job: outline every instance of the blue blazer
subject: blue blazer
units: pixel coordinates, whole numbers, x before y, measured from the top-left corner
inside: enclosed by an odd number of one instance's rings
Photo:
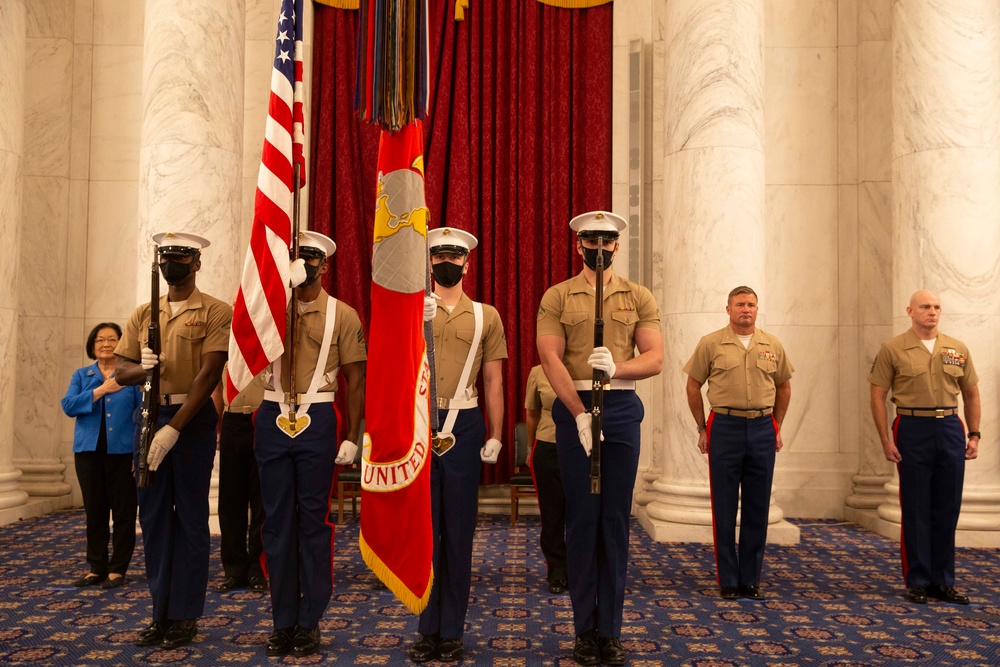
[[[76,418],[73,448],[74,453],[79,452],[95,451],[100,430],[102,410],[105,415],[105,424],[109,454],[132,454],[135,426],[133,411],[142,405],[142,394],[139,386],[127,386],[115,393],[106,395],[97,401],[93,401],[93,391],[102,385],[105,380],[95,363],[75,371],[66,394],[61,401],[63,411],[67,416]]]

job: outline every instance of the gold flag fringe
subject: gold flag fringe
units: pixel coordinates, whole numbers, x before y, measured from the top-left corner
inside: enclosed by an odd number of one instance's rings
[[[590,8],[595,7],[613,2],[613,0],[538,0],[540,3],[556,7],[575,9]]]
[[[340,9],[351,10],[355,10],[359,9],[359,0],[314,0],[316,3]]]
[[[420,597],[416,596],[377,555],[364,539],[363,532],[359,532],[359,546],[363,559],[370,569],[413,614],[418,615],[427,607],[434,580],[434,573],[432,568],[426,589]]]

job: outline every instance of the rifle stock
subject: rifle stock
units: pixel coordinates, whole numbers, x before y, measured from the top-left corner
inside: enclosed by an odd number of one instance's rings
[[[601,494],[601,441],[604,395],[605,372],[594,368],[593,373],[591,404],[592,423],[592,444],[590,478],[591,494]],[[604,271],[603,238],[598,236],[597,240],[598,248],[595,266],[596,279],[595,296],[594,348],[604,346],[603,340],[604,334],[603,303],[604,282],[603,275]]]
[[[148,466],[148,455],[150,446],[157,427],[160,403],[160,368],[158,364],[147,370],[143,386],[142,422],[140,431],[137,473],[137,487],[147,488],[153,485],[153,473]],[[151,275],[150,321],[147,330],[147,346],[159,357],[161,350],[159,323],[159,291],[158,248],[154,247]]]

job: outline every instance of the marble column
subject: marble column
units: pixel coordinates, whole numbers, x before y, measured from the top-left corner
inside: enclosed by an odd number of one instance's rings
[[[885,0],[878,2],[864,2],[852,7],[843,24],[855,26],[858,41],[856,75],[852,90],[845,90],[845,97],[854,92],[857,102],[856,133],[841,132],[853,145],[857,167],[857,184],[850,202],[856,218],[855,265],[845,266],[843,278],[857,286],[850,296],[858,302],[857,346],[846,345],[842,349],[849,352],[843,363],[853,363],[857,370],[856,382],[849,389],[851,398],[843,397],[860,415],[857,435],[858,469],[852,480],[852,494],[844,500],[844,517],[872,530],[878,520],[877,508],[887,499],[885,484],[892,479],[893,465],[885,460],[871,416],[867,378],[874,358],[882,342],[892,335],[892,114],[892,2]]]
[[[23,190],[18,289],[20,310],[19,329],[31,335],[21,337],[16,350],[18,359],[14,464],[22,471],[21,487],[32,496],[47,497],[50,510],[69,505],[71,488],[65,481],[60,442],[62,413],[56,399],[64,394],[69,378],[62,366],[64,345],[69,195],[70,131],[73,95],[73,4],[61,3],[31,3],[27,4],[26,79],[32,83],[25,88]]]
[[[203,254],[198,286],[204,292],[230,302],[237,291],[245,244],[240,237],[245,23],[244,0],[221,0],[209,4],[195,0],[145,0],[142,112],[140,143],[140,180],[137,284],[136,303],[149,301],[148,269],[151,258],[150,236],[157,231],[180,230],[202,235],[212,242]]]
[[[0,114],[0,236],[4,241],[0,246],[0,284],[8,288],[0,290],[0,340],[5,341],[0,347],[0,525],[21,518],[18,508],[27,502],[27,494],[19,485],[21,471],[14,467],[15,398],[17,362],[19,291],[8,287],[18,282],[19,246],[23,180],[26,25],[26,8],[23,0],[0,0]]]
[[[242,152],[244,109],[245,0],[221,0],[209,4],[195,0],[145,0],[142,113],[140,140],[140,164],[137,303],[149,301],[149,268],[152,254],[150,236],[159,231],[186,231],[206,237],[212,245],[203,252],[197,286],[204,292],[231,303],[237,290],[246,243],[241,234]],[[210,495],[211,513],[216,514],[218,482],[216,463]]]
[[[763,34],[764,0],[675,0],[662,8],[665,46],[663,133],[664,221],[653,228],[653,290],[661,309],[666,355],[663,373],[657,381],[662,383],[664,410],[648,410],[646,420],[652,422],[654,448],[649,469],[643,473],[643,491],[636,496],[637,515],[644,528],[658,541],[713,541],[707,459],[698,452],[694,422],[688,410],[681,368],[701,336],[726,325],[725,305],[729,289],[743,283],[763,290],[765,275],[764,203],[764,123]],[[798,541],[798,530],[783,520],[783,512],[771,502],[769,540],[788,543]]]
[[[1000,547],[1000,452],[995,445],[999,428],[997,383],[990,381],[1000,359],[1000,303],[995,299],[1000,289],[1000,7],[994,0],[897,0],[893,7],[893,183],[895,199],[893,221],[893,331],[900,332],[911,326],[904,310],[913,291],[924,288],[938,292],[942,303],[941,331],[967,342],[979,373],[983,418],[980,429],[985,435],[978,460],[968,462],[957,539],[959,545]],[[879,507],[879,514],[895,538],[899,533],[898,481],[887,484],[890,500]]]

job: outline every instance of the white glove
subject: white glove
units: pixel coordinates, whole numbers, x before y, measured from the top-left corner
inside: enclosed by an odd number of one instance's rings
[[[159,362],[157,355],[148,347],[141,348],[141,359],[140,363],[142,368],[147,371],[155,367]]]
[[[613,378],[616,371],[616,367],[610,350],[606,347],[595,347],[592,353],[588,359],[588,363],[593,369],[603,371],[607,373],[609,378]]]
[[[343,465],[348,465],[353,463],[357,454],[358,447],[355,443],[345,439],[340,445],[335,461],[336,464]]]
[[[436,317],[437,305],[436,301],[440,298],[436,295],[432,294],[424,297],[423,321],[427,322],[432,320]]]
[[[592,413],[585,411],[577,415],[575,418],[577,424],[579,440],[589,458],[591,454],[593,444],[592,439]],[[601,441],[604,441],[603,430],[601,433]]]
[[[305,281],[307,277],[307,273],[305,267],[305,261],[302,257],[291,262],[289,266],[289,279],[290,287],[297,287]]]
[[[179,435],[179,431],[169,425],[165,425],[157,431],[154,435],[147,453],[147,458],[148,466],[151,471],[155,471],[168,453],[177,442]]]
[[[493,464],[497,463],[499,453],[502,447],[502,443],[497,439],[489,438],[481,450],[481,460],[484,462]]]

